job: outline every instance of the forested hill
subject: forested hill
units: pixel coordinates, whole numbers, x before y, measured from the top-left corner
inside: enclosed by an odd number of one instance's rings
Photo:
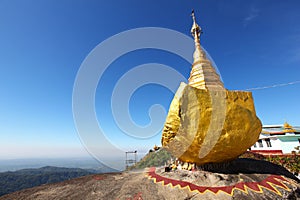
[[[12,172],[4,172],[0,173],[0,196],[16,191],[49,183],[55,183],[82,176],[93,174],[93,173],[87,170],[82,169],[78,168],[68,168],[54,167],[49,166],[36,169],[25,169]]]
[[[136,164],[136,165],[129,167],[129,170],[136,169],[143,169],[147,167],[158,166],[163,166],[169,161],[173,158],[174,159],[175,159],[168,151],[162,148],[157,151],[149,151],[149,153],[137,163]]]

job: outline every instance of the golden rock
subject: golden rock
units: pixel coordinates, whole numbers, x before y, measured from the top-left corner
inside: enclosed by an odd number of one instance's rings
[[[162,134],[162,145],[181,161],[199,164],[222,162],[234,159],[244,152],[258,140],[262,127],[261,123],[256,115],[252,96],[252,92],[236,91],[230,91],[226,90],[219,76],[212,65],[210,60],[206,58],[206,54],[200,45],[200,38],[201,30],[200,26],[196,23],[194,14],[192,12],[194,23],[191,31],[194,37],[195,41],[194,63],[193,63],[188,85],[182,82],[179,87],[171,104]]]
[[[235,91],[211,91],[195,88],[182,82],[171,104],[162,135],[162,145],[172,153],[176,157],[185,162],[195,163],[198,165],[215,162],[222,162],[234,159],[244,152],[257,141],[261,130],[261,122],[256,116],[251,92]],[[218,104],[213,104],[214,100]]]

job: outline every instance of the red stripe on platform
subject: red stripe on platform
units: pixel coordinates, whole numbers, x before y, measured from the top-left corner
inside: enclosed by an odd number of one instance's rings
[[[189,182],[185,181],[177,180],[161,176],[156,173],[156,169],[153,167],[154,168],[150,168],[147,174],[150,178],[155,179],[156,183],[163,182],[164,186],[165,185],[171,184],[174,188],[176,186],[180,186],[181,188],[188,187],[192,191],[196,191],[200,193],[204,193],[208,191],[212,192],[212,193],[216,194],[219,192],[223,192],[231,196],[232,196],[235,189],[238,189],[243,192],[247,194],[248,194],[248,192],[247,188],[251,189],[253,191],[258,193],[262,193],[263,192],[262,187],[280,196],[282,196],[282,195],[274,186],[280,187],[285,190],[287,191],[291,190],[281,181],[285,181],[288,182],[286,179],[281,176],[277,175],[271,175],[259,182],[240,182],[230,186],[209,187],[207,186],[199,186]]]
[[[250,152],[258,153],[265,154],[283,154],[282,150],[250,150]]]

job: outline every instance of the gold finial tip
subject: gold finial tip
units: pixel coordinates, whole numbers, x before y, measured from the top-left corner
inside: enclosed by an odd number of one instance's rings
[[[194,9],[192,9],[191,15],[193,19],[193,22],[196,23],[195,14],[194,13]]]
[[[191,32],[194,36],[194,38],[197,34],[198,38],[202,32],[202,30],[198,24],[197,25],[194,12],[194,8],[192,11],[191,17],[192,15],[193,20],[193,24],[191,30]]]

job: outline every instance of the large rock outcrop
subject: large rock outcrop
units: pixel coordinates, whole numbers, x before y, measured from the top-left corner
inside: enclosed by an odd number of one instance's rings
[[[44,185],[37,187],[20,191],[0,197],[0,200],[66,200],[70,199],[105,200],[180,200],[185,200],[189,199],[194,200],[229,200],[233,199],[244,200],[265,200],[300,199],[300,184],[296,177],[282,167],[268,162],[249,159],[238,159],[227,164],[220,168],[214,168],[192,172],[183,170],[170,172],[164,172],[164,168],[152,168],[141,171],[135,171],[119,173],[92,175],[54,184]]]

